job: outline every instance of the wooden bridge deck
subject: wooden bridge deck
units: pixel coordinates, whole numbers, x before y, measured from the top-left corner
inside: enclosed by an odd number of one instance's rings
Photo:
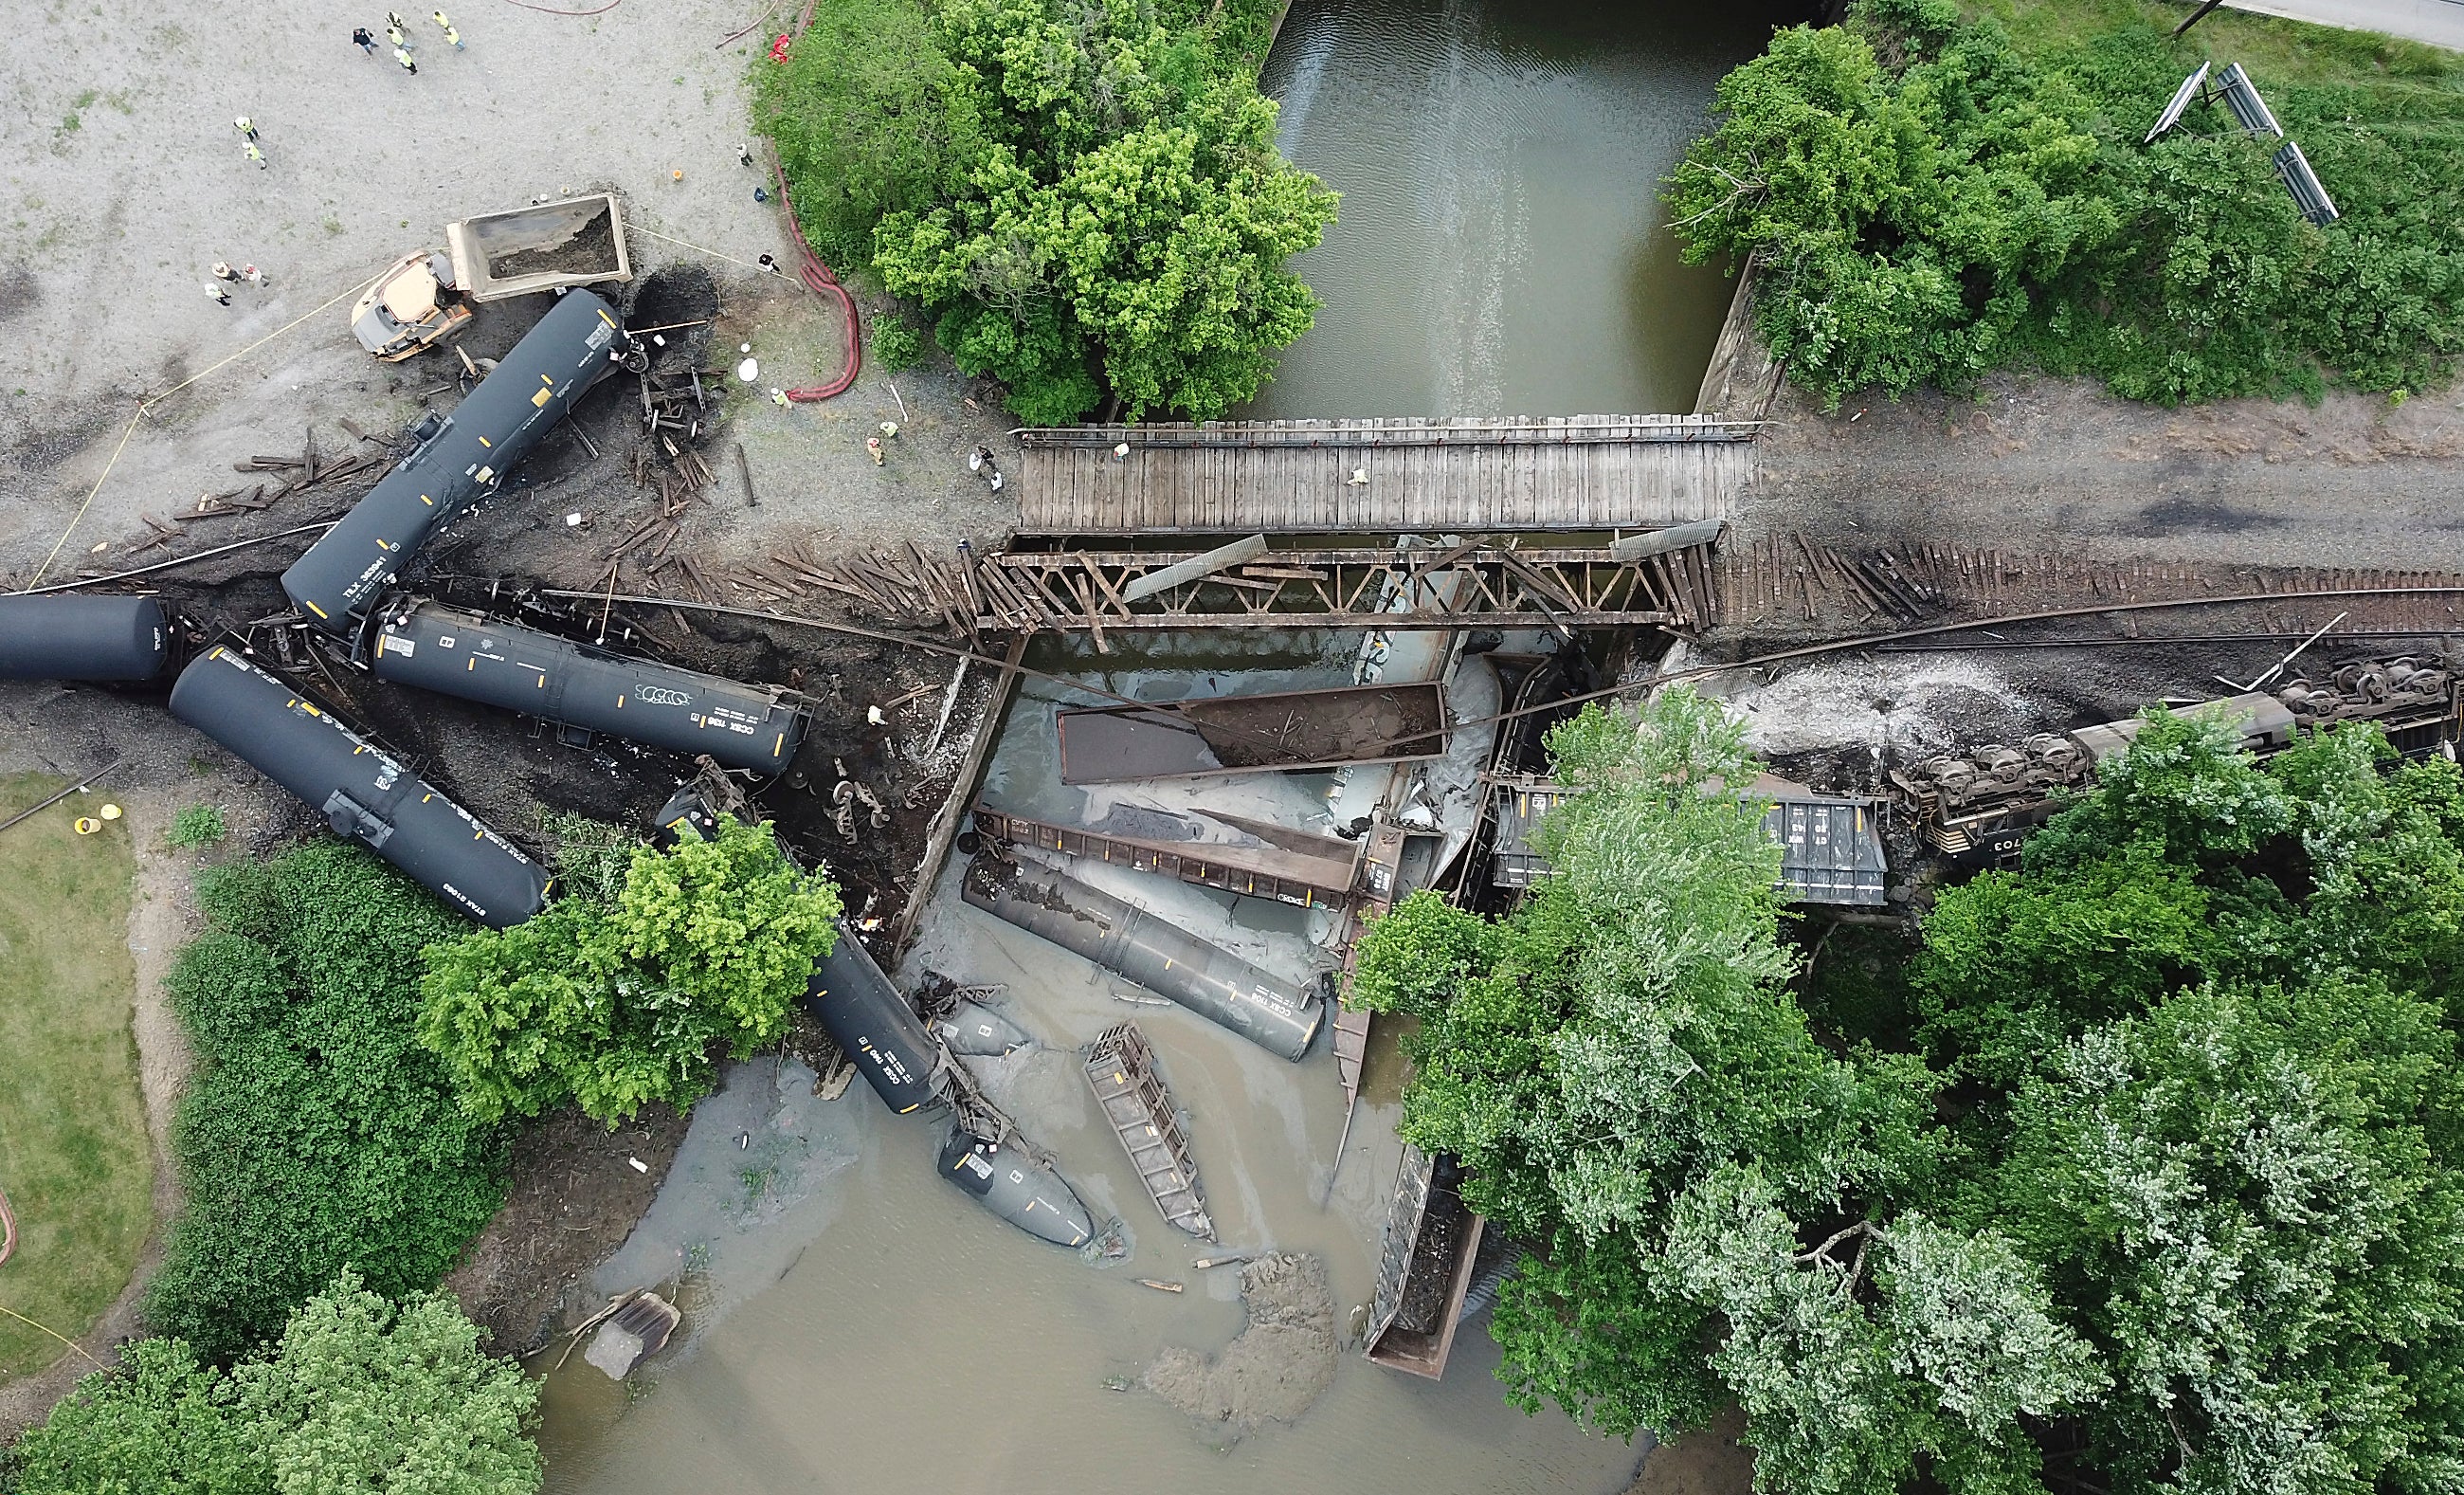
[[[1487,420],[1327,420],[1082,427],[1022,432],[1021,531],[1045,535],[1136,534],[1163,532],[1332,533],[1557,531],[1653,528],[1727,516],[1750,471],[1752,422],[1667,415],[1504,418]]]

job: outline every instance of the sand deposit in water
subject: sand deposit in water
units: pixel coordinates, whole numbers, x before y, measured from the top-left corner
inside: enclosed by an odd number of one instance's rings
[[[1188,1415],[1243,1434],[1264,1421],[1296,1422],[1331,1382],[1338,1357],[1334,1313],[1322,1264],[1309,1256],[1271,1252],[1241,1268],[1242,1300],[1247,1314],[1246,1326],[1219,1355],[1210,1357],[1182,1347],[1168,1347],[1147,1367],[1141,1384]]]
[[[681,1341],[618,1387],[578,1361],[549,1379],[544,1435],[551,1490],[567,1495],[659,1495],[703,1490],[1070,1492],[1129,1487],[1184,1495],[1334,1487],[1364,1493],[1621,1491],[1643,1450],[1589,1434],[1556,1412],[1528,1418],[1503,1402],[1484,1322],[1466,1327],[1445,1381],[1436,1385],[1367,1365],[1349,1337],[1374,1284],[1375,1253],[1398,1161],[1392,1053],[1373,1052],[1370,1082],[1338,1174],[1329,1175],[1345,1111],[1327,1040],[1296,1066],[1172,1006],[1133,1005],[1125,983],[962,904],[946,873],[899,979],[911,985],[924,971],[1007,987],[994,1006],[1039,1041],[1004,1059],[968,1060],[992,1095],[1058,1163],[1096,1218],[1121,1217],[1131,1254],[1104,1268],[1024,1237],[933,1176],[940,1122],[890,1115],[860,1084],[835,1104],[797,1095],[793,1068],[743,1065],[677,1160],[676,1210],[664,1199],[614,1272],[595,1285],[611,1293],[701,1262]],[[1125,1016],[1139,1022],[1185,1112],[1221,1247],[1195,1240],[1163,1223],[1098,1111],[1075,1050]],[[1257,918],[1243,900],[1114,872],[1106,890],[1143,899],[1271,970],[1304,969],[1324,957],[1287,918]],[[1107,813],[1050,781],[1050,699],[1027,699],[1015,710],[991,775],[1018,811],[1066,819]],[[1300,814],[1326,801],[1322,777],[1214,781],[1221,798]],[[779,1198],[756,1207],[727,1181],[745,1156],[772,1159]],[[1200,1271],[1197,1259],[1273,1251],[1309,1259]],[[1294,672],[1271,688],[1319,683],[1332,664],[1285,659]],[[1165,693],[1159,676],[1110,680],[1124,694]],[[1178,1295],[1139,1286],[1140,1277],[1183,1283]]]

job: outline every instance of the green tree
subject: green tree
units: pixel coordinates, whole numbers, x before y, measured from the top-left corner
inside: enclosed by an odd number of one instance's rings
[[[476,930],[429,948],[417,1034],[450,1072],[471,1115],[487,1119],[534,1114],[569,1099],[611,1125],[651,1100],[689,1105],[715,1083],[714,1051],[742,1056],[779,1037],[816,960],[830,949],[841,906],[836,886],[823,876],[801,874],[785,859],[769,828],[730,820],[714,840],[689,837],[667,854],[636,846],[609,898],[571,893],[527,922],[502,930]]]
[[[1762,807],[1733,792],[1755,776],[1737,725],[1715,704],[1681,687],[1664,692],[1638,718],[1593,709],[1550,734],[1558,780],[1577,790],[1534,834],[1553,871],[1511,916],[1491,923],[1417,896],[1373,926],[1360,943],[1353,999],[1419,1017],[1402,1129],[1416,1144],[1463,1160],[1466,1199],[1513,1236],[1543,1246],[1507,1283],[1494,1318],[1511,1396],[1528,1409],[1551,1399],[1617,1434],[1646,1425],[1670,1433],[1707,1417],[1725,1395],[1705,1351],[1724,1308],[1703,1260],[1708,1238],[1677,1228],[1687,1201],[1728,1169],[1748,1170],[1786,1220],[1838,1219],[1925,1177],[1936,1164],[1924,1126],[1931,1081],[1907,1058],[1826,1054],[1783,989],[1793,963],[1778,937],[1777,849],[1761,831]]]
[[[148,1338],[129,1345],[120,1371],[92,1374],[0,1461],[0,1483],[17,1495],[530,1495],[540,1487],[543,1468],[530,1436],[538,1392],[516,1365],[477,1350],[478,1330],[446,1296],[420,1293],[397,1305],[371,1293],[347,1273],[294,1314],[278,1341],[227,1373],[204,1362],[180,1339]]]
[[[802,216],[824,240],[925,308],[939,342],[963,370],[1001,379],[1018,414],[1035,423],[1066,423],[1114,393],[1132,418],[1164,410],[1210,418],[1255,393],[1271,371],[1274,353],[1309,328],[1315,301],[1284,262],[1317,241],[1334,213],[1334,196],[1279,156],[1273,105],[1255,89],[1255,56],[1270,8],[1257,3],[1159,6],[1133,0],[946,0],[929,11],[911,0],[860,0],[833,14],[835,46],[801,44],[787,68],[763,74],[759,117],[779,142]]]
[[[36,1426],[0,1455],[0,1486],[16,1495],[260,1495],[270,1489],[262,1455],[236,1404],[236,1391],[223,1372],[200,1361],[187,1344],[178,1339],[143,1338],[126,1347],[118,1372],[91,1373]]]
[[[1352,995],[1374,1009],[1417,1015],[1404,1134],[1466,1165],[1465,1198],[1534,1250],[1503,1291],[1493,1323],[1515,1401],[1554,1400],[1609,1430],[1677,1431],[1731,1396],[1746,1410],[1759,1485],[1779,1495],[1882,1495],[1906,1489],[2385,1495],[2453,1487],[2464,1473],[2464,1130],[2453,1012],[2464,904],[2464,771],[2443,761],[2400,766],[2369,726],[2310,735],[2262,765],[2239,749],[2239,725],[2210,713],[2151,715],[2131,748],[2028,844],[2018,872],[1987,874],[1940,896],[1903,998],[1849,1002],[1862,1035],[1819,1030],[1793,999],[1757,809],[1733,795],[1753,767],[1715,705],[1672,690],[1633,720],[1591,712],[1551,737],[1559,778],[1577,792],[1534,833],[1553,874],[1497,921],[1414,898],[1364,934]],[[1922,1042],[1940,1069],[1867,1042]]]
[[[262,1441],[276,1495],[527,1495],[540,1488],[543,1469],[530,1433],[539,1389],[514,1363],[478,1350],[479,1331],[444,1294],[417,1294],[397,1305],[363,1289],[356,1277],[346,1273],[328,1292],[302,1305],[269,1356],[234,1368],[239,1405]]]
[[[783,67],[764,61],[756,64],[754,115],[757,126],[772,140],[792,189],[791,203],[817,253],[844,271],[870,265],[874,226],[889,212],[923,211],[961,184],[956,169],[982,147],[975,115],[978,93],[957,71],[936,40],[927,9],[913,0],[834,0],[819,9]]]
[[[1951,0],[1857,0],[1843,27],[1790,29],[1719,85],[1716,128],[1695,145],[1667,183],[1675,222],[1691,258],[1758,257],[1763,269],[1756,325],[1795,377],[1833,404],[1856,389],[1965,388],[1992,368],[2027,364],[2101,377],[2118,394],[2170,403],[2251,392],[2315,392],[2330,378],[2375,390],[2417,390],[2444,379],[2464,341],[2464,68],[2381,49],[2353,68],[2338,68],[2327,46],[2305,46],[2322,80],[2268,77],[2268,99],[2305,149],[2344,216],[2324,230],[2303,220],[2277,177],[2267,148],[2236,132],[2182,128],[2148,145],[2144,123],[2205,51],[2199,35],[2176,40],[2139,11],[2104,9],[2082,40],[2038,38],[2025,50],[1992,21],[1966,22]]]
[[[2201,987],[2080,1037],[2019,1097],[2017,1136],[2000,1173],[2001,1216],[2059,1282],[2080,1323],[2110,1354],[2117,1392],[2086,1419],[2095,1459],[2117,1488],[2327,1494],[2445,1487],[2464,1473],[2464,1431],[2454,1397],[2464,1322],[2464,1185],[2450,1163],[2463,1138],[2453,1039],[2434,1008],[2372,980],[2330,977],[2294,990]]]
[[[1855,1220],[1808,1248],[1772,1190],[1750,1171],[1730,1164],[1700,1181],[1680,1202],[1666,1255],[1671,1274],[1688,1295],[1718,1312],[1726,1330],[1709,1361],[1747,1412],[1760,1486],[1806,1495],[1892,1495],[1928,1465],[1948,1488],[1969,1491],[2032,1490],[2042,1460],[2021,1418],[2044,1419],[2079,1407],[2107,1383],[2090,1347],[2060,1321],[2039,1271],[1997,1233],[1962,1234],[1909,1212],[1886,1226]]]
[[[175,959],[165,986],[203,1062],[174,1123],[172,1144],[186,1200],[145,1305],[147,1324],[220,1362],[278,1331],[294,1308],[348,1266],[387,1296],[432,1287],[502,1200],[503,1137],[459,1105],[447,1075],[416,1038],[421,948],[468,926],[398,873],[348,844],[324,839],[267,863],[238,862],[201,874],[197,889],[213,927]]]

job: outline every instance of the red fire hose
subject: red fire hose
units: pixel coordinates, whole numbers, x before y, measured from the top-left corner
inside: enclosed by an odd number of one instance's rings
[[[860,369],[860,330],[857,311],[851,297],[826,265],[816,256],[803,234],[788,196],[783,172],[774,160],[774,175],[778,183],[781,202],[802,254],[801,279],[816,295],[835,296],[843,308],[846,327],[846,355],[843,374],[827,385],[784,390],[787,400],[801,403],[819,402],[845,392],[854,382]]]

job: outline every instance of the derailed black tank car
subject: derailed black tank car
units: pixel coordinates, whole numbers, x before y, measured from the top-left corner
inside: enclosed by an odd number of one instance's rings
[[[489,494],[593,386],[617,367],[633,346],[607,302],[586,291],[571,291],[561,299],[432,435],[374,486],[345,517],[283,573],[282,587],[293,606],[319,628],[339,635],[349,635],[395,576],[440,527]]]
[[[0,678],[99,681],[140,681],[153,679],[165,668],[169,647],[168,626],[162,605],[154,598],[119,596],[0,596]]]
[[[361,842],[427,888],[483,924],[503,928],[541,910],[550,880],[545,870],[458,806],[335,720],[226,647],[216,646],[184,670],[169,698],[173,716],[209,736],[322,814],[336,833]]]
[[[865,948],[853,929],[842,920],[831,953],[816,963],[804,1002],[809,1010],[893,1113],[912,1112],[935,1097],[934,1073],[937,1050],[919,1018]]]
[[[590,648],[564,638],[419,600],[385,604],[371,656],[377,678],[685,753],[706,753],[723,766],[769,774],[783,771],[796,753],[803,727],[802,714],[770,690]]]

